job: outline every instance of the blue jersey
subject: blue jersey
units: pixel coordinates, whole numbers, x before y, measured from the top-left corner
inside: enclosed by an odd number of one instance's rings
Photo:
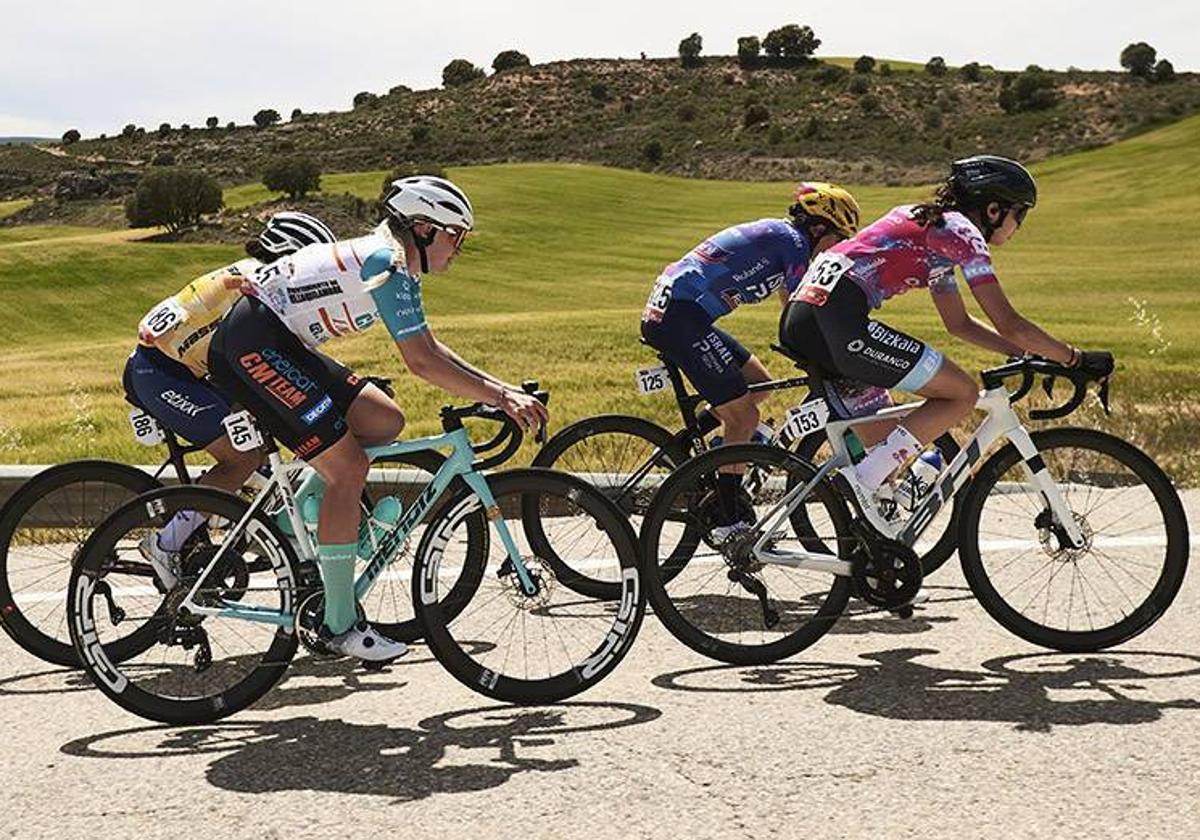
[[[721,318],[743,303],[759,303],[781,288],[791,292],[797,288],[807,269],[811,253],[811,244],[806,234],[784,219],[763,219],[730,227],[710,237],[687,253],[683,258],[665,268],[648,301],[642,320],[659,321],[670,300],[692,301],[703,308],[713,320]]]

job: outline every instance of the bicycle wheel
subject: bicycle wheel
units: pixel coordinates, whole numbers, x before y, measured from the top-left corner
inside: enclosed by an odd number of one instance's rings
[[[266,515],[256,514],[236,537],[231,532],[249,508],[242,498],[207,488],[187,486],[153,490],[119,507],[88,539],[71,577],[68,613],[72,640],[88,677],[114,702],[138,716],[170,724],[208,723],[241,710],[262,696],[281,678],[298,645],[293,623],[296,603],[309,592],[302,586],[292,546]],[[139,576],[130,576],[125,558],[135,553],[140,538],[164,527],[179,511],[192,511],[206,520],[181,553],[181,583],[164,596]],[[259,622],[227,615],[196,615],[180,607],[189,590],[198,583],[197,603],[210,608],[258,610]],[[108,654],[127,642],[121,635],[127,622],[137,628],[132,635],[151,634],[151,644],[119,659]],[[233,540],[216,566],[201,580],[207,566],[227,539]]]
[[[579,421],[563,428],[546,443],[533,460],[532,465],[566,472],[588,481],[613,501],[629,520],[635,532],[639,529],[655,492],[666,477],[690,455],[667,429],[638,417],[622,415],[602,415]],[[540,541],[538,554],[549,559],[561,583],[588,598],[617,599],[622,594],[619,584],[599,580],[582,570],[570,568]],[[679,566],[687,559],[676,557]],[[528,520],[534,523],[538,521],[535,515]]]
[[[421,530],[436,516],[440,508],[439,503],[410,536],[408,543],[376,580],[362,601],[364,610],[374,626],[387,637],[408,643],[421,639],[420,625],[412,605],[411,586],[413,563],[409,546],[420,541]],[[399,499],[405,511],[412,506],[445,461],[445,457],[436,451],[429,450],[385,456],[373,462],[365,499],[373,509],[374,502],[387,494]],[[450,614],[465,607],[478,587],[489,538],[486,516],[481,509],[465,523],[462,550],[472,554],[461,566],[461,573],[447,591],[445,610]],[[442,500],[466,491],[465,484],[457,477],[450,485]]]
[[[813,644],[832,626],[847,604],[852,586],[850,577],[759,562],[750,550],[762,533],[757,527],[718,544],[712,533],[721,509],[715,478],[719,467],[737,465],[745,474],[737,502],[743,521],[758,524],[792,487],[807,484],[816,474],[812,465],[780,447],[741,444],[721,447],[689,460],[666,481],[649,509],[641,534],[644,579],[649,601],[659,619],[676,638],[700,654],[731,664],[765,664],[787,657]],[[846,555],[854,541],[850,534],[851,518],[846,504],[827,481],[822,481],[804,498],[786,526],[772,537],[774,551],[806,551]],[[673,544],[678,537],[671,532],[686,528],[704,536],[684,569],[674,571],[660,562],[662,542]]]
[[[109,461],[80,461],[49,468],[26,482],[0,509],[0,625],[23,649],[45,661],[67,667],[79,667],[70,639],[66,616],[66,592],[72,564],[88,535],[117,507],[137,495],[160,486],[158,480],[133,467]]]
[[[1086,540],[1081,548],[1062,547],[1049,507],[1029,481],[1029,467],[1010,443],[983,464],[964,498],[959,551],[966,579],[983,608],[1006,629],[1034,644],[1066,652],[1096,651],[1124,642],[1145,630],[1166,611],[1182,584],[1189,553],[1188,527],[1182,505],[1168,478],[1149,457],[1130,444],[1102,432],[1072,427],[1031,433],[1042,461],[1061,491]]]
[[[943,506],[926,527],[914,547],[920,557],[923,576],[927,577],[945,564],[957,549],[961,502],[964,492],[960,490],[950,505]],[[794,450],[801,458],[814,464],[820,464],[832,454],[827,445],[828,440],[824,432],[816,432],[803,437]],[[946,433],[936,439],[935,443],[947,463],[958,455],[960,448],[951,434]]]
[[[632,529],[615,504],[586,482],[565,474],[542,469],[519,469],[491,475],[487,480],[496,503],[488,518],[503,521],[537,590],[531,595],[524,590],[498,534],[492,534],[479,589],[464,610],[454,617],[440,594],[447,575],[458,575],[457,566],[470,561],[461,548],[471,538],[464,534],[465,523],[484,506],[471,491],[453,498],[426,530],[417,552],[412,591],[428,646],[440,662],[456,679],[479,693],[503,701],[524,704],[554,702],[576,694],[601,681],[624,657],[639,629],[646,605],[637,567],[637,545]],[[561,583],[553,565],[535,550],[528,535],[530,515],[540,520],[539,531],[549,541],[554,553],[572,568],[585,570],[595,579],[621,587],[622,597],[616,602],[584,598]]]

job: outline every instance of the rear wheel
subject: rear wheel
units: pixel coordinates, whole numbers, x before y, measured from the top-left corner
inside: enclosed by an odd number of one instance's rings
[[[72,566],[86,538],[113,510],[139,494],[160,486],[158,480],[133,467],[109,461],[80,461],[49,468],[25,483],[0,510],[0,625],[26,651],[50,663],[70,667],[79,667],[67,625],[66,594]],[[149,585],[152,572],[147,564],[140,563]]]

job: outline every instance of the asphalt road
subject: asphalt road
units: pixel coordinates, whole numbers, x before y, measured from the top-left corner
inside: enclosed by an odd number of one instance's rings
[[[1046,654],[1007,634],[975,604],[953,565],[929,579],[930,602],[911,619],[862,617],[841,622],[819,644],[785,664],[756,668],[717,667],[678,644],[650,616],[629,657],[608,680],[576,702],[539,710],[498,707],[455,683],[420,647],[386,673],[365,674],[346,663],[298,659],[288,678],[255,707],[216,726],[176,729],[150,726],[110,703],[77,674],[43,665],[0,636],[0,837],[392,837],[586,838],[961,837],[1147,838],[1195,836],[1200,819],[1200,582],[1194,569],[1172,608],[1155,627],[1119,650],[1093,656]],[[1200,514],[1200,497],[1187,500],[1193,523]]]

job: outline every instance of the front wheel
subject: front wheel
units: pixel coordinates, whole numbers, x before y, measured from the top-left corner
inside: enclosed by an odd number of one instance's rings
[[[1122,643],[1147,629],[1166,611],[1182,584],[1189,553],[1188,527],[1182,504],[1168,477],[1148,456],[1127,442],[1095,430],[1065,428],[1031,433],[1040,457],[1026,462],[1011,443],[992,456],[974,477],[963,502],[959,551],[966,580],[983,608],[1006,629],[1034,644],[1066,652],[1091,652]],[[1032,471],[1044,468],[1057,485],[1084,537],[1083,547],[1072,548],[1046,501],[1031,483]]]
[[[638,572],[636,539],[629,524],[616,505],[587,482],[565,474],[542,469],[522,469],[488,475],[487,482],[496,504],[486,507],[472,490],[452,498],[425,530],[414,562],[413,595],[428,647],[447,670],[463,684],[493,699],[522,704],[557,702],[600,682],[626,655],[643,619],[645,601]],[[603,600],[582,596],[559,576],[560,567],[579,571],[621,593],[619,599]],[[475,564],[480,585],[468,604],[455,604],[442,593],[467,564]],[[471,549],[470,520],[486,510],[492,531],[482,556]],[[527,590],[505,544],[509,537],[533,586]],[[566,565],[552,563],[546,551]]]

